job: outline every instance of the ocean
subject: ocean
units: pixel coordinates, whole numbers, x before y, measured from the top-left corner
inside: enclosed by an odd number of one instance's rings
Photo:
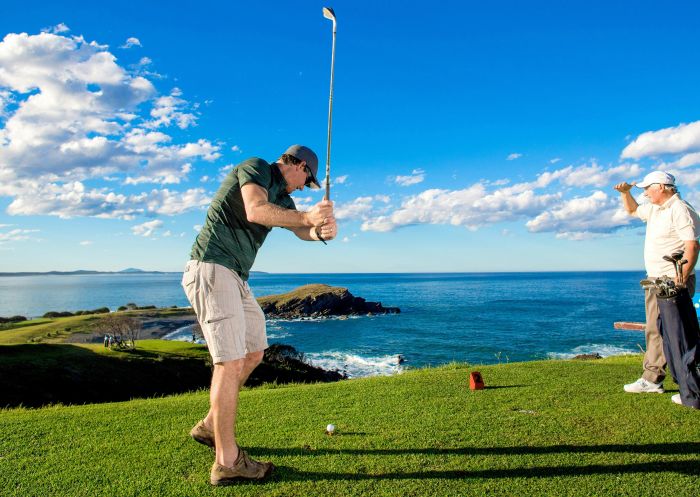
[[[644,321],[643,293],[639,284],[644,272],[621,272],[370,274],[253,274],[249,283],[256,296],[283,293],[304,284],[321,283],[348,288],[355,296],[401,308],[402,314],[341,319],[292,321],[272,320],[268,322],[269,341],[290,344],[305,354],[310,361],[323,367],[343,370],[352,376],[391,374],[408,367],[434,366],[454,361],[483,364],[570,357],[584,353],[598,353],[604,356],[639,352],[644,343],[643,332],[613,330],[613,321]],[[159,274],[103,274],[91,275],[0,277],[0,316],[22,315],[39,316],[48,311],[91,309],[105,306],[113,309],[130,302],[140,305],[183,306],[188,304],[179,284],[181,276],[178,272]],[[187,328],[170,337],[176,339],[192,336]],[[401,365],[398,356],[406,360]]]

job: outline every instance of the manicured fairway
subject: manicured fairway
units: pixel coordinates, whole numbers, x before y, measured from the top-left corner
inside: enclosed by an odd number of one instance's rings
[[[214,453],[189,439],[186,432],[207,410],[207,392],[120,403],[29,410],[15,409],[0,412],[0,495],[30,496],[196,496],[201,495],[330,496],[585,495],[696,495],[700,474],[700,412],[671,404],[670,394],[624,395],[622,383],[635,379],[642,359],[637,355],[589,362],[547,361],[479,367],[489,389],[475,392],[468,390],[468,373],[472,368],[453,366],[409,372],[398,376],[348,381],[330,384],[253,389],[241,393],[240,442],[254,457],[272,460],[279,468],[274,478],[265,483],[211,489],[207,480]],[[331,437],[323,433],[328,422],[337,425],[337,434]]]

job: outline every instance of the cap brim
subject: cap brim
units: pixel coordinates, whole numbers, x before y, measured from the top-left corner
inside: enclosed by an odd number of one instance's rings
[[[642,181],[643,182],[636,183],[635,186],[639,188],[645,188],[653,184],[654,183],[645,183]]]
[[[311,170],[309,168],[309,172],[312,178],[312,180],[307,186],[312,189],[319,189],[321,188],[320,183]]]

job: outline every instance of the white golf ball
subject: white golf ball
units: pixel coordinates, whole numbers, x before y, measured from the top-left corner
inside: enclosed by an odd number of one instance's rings
[[[335,425],[331,424],[328,424],[326,428],[327,433],[331,434],[334,433],[335,429]]]

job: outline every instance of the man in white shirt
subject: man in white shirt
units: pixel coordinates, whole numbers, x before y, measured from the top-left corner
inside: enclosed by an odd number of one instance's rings
[[[686,286],[692,298],[695,288],[695,279],[694,268],[697,262],[700,245],[697,240],[700,235],[700,218],[692,206],[680,198],[675,183],[674,175],[661,171],[654,171],[646,176],[641,183],[620,183],[614,187],[621,195],[623,207],[630,214],[638,217],[647,224],[644,254],[646,272],[650,279],[666,276],[676,278],[675,265],[662,257],[682,250],[688,262],[683,268],[682,280],[676,283]],[[657,325],[659,313],[656,294],[647,288],[645,293],[646,327],[646,349],[643,365],[644,370],[641,378],[634,382],[623,386],[625,391],[631,393],[664,393],[663,384],[666,362],[663,351],[663,343]],[[644,194],[650,202],[639,205],[629,191],[634,185],[644,189]]]

